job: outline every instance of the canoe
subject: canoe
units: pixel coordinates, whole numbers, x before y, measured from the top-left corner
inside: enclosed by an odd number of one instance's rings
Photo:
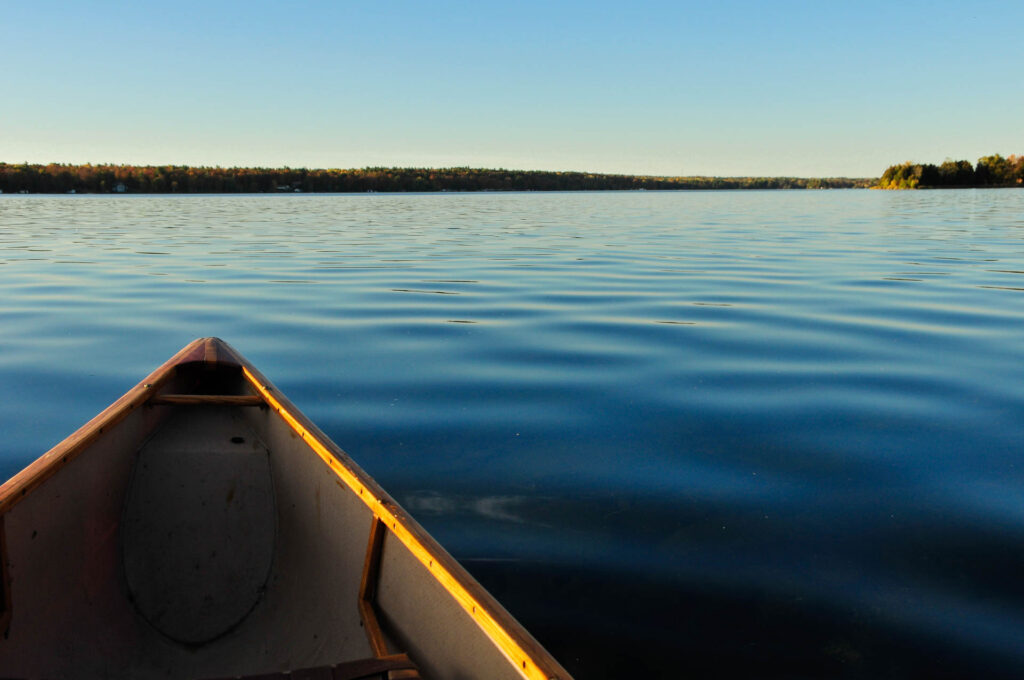
[[[0,678],[330,678],[571,680],[569,674],[434,539],[237,351],[217,338],[196,339],[96,417],[0,487],[0,631]]]

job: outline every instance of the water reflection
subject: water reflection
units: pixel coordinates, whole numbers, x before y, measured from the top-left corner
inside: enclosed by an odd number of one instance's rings
[[[402,505],[413,514],[422,516],[470,514],[489,520],[500,522],[522,523],[526,521],[521,513],[521,508],[534,504],[537,500],[526,496],[493,496],[476,498],[463,496],[446,496],[436,492],[421,492],[403,496]]]

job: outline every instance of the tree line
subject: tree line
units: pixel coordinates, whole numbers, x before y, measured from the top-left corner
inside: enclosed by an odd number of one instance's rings
[[[1012,155],[1006,158],[998,154],[980,157],[975,165],[965,160],[947,160],[940,165],[907,162],[889,167],[879,180],[877,186],[884,189],[906,189],[948,187],[1003,187],[1024,185],[1024,156]]]
[[[465,168],[399,168],[325,169],[238,167],[144,166],[105,164],[10,164],[0,162],[0,191],[7,193],[222,193],[329,192],[532,191],[727,189],[825,189],[870,187],[874,179],[844,178],[752,177],[667,177],[568,172]]]

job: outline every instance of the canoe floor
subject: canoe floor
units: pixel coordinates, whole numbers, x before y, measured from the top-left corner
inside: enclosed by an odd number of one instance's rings
[[[276,517],[269,454],[265,446],[232,408],[220,407],[177,414],[140,449],[129,486],[121,525],[123,562],[127,587],[138,613],[159,632],[181,643],[196,645],[212,642],[241,623],[261,599],[271,572],[276,531]]]

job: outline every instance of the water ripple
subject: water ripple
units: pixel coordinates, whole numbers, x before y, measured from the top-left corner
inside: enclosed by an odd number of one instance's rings
[[[195,336],[221,335],[241,349],[435,534],[579,677],[837,677],[1020,677],[1024,672],[1024,522],[1022,446],[1024,431],[1024,191],[824,192],[370,195],[364,196],[0,197],[0,382],[4,388],[0,466],[12,473],[82,423]]]

